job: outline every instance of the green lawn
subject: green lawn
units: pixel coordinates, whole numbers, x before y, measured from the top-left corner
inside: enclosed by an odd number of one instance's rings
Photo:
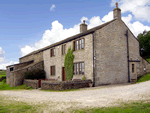
[[[144,82],[150,80],[150,73],[146,75],[144,75],[137,80],[137,83]]]
[[[145,101],[136,101],[138,102],[127,103],[129,104],[125,103],[124,104],[122,103],[120,107],[106,107],[98,108],[86,109],[76,110],[75,113],[150,113],[150,101],[146,103],[143,102]]]
[[[150,63],[150,58],[145,59]]]
[[[145,101],[140,101],[125,103],[122,102],[118,105],[120,106],[110,107],[105,107],[91,108],[89,107],[84,109],[76,108],[72,109],[71,107],[67,109],[68,113],[149,113],[150,109],[150,100],[143,100]],[[4,97],[0,95],[0,113],[38,113],[40,110],[40,113],[44,113],[43,110],[48,110],[48,108],[50,108],[48,112],[50,113],[52,112],[51,107],[54,107],[48,104],[50,103],[45,103],[40,104],[40,103],[36,105],[32,104],[30,104],[30,105],[24,102],[19,101],[11,100],[8,98]],[[66,109],[64,112],[61,112],[57,111],[57,113],[66,113]],[[52,101],[51,103],[54,104]]]
[[[0,113],[35,113],[36,110],[34,106],[28,105],[27,103],[23,102],[8,100],[4,100],[4,97],[0,96],[0,104],[1,102],[0,107]]]
[[[30,87],[27,87],[26,85],[22,85],[14,87],[10,87],[10,85],[5,83],[0,82],[0,90],[15,90],[28,89],[34,89]]]

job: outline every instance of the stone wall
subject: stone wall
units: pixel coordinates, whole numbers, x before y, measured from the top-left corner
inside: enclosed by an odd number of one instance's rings
[[[77,89],[82,88],[89,87],[89,84],[93,82],[90,80],[76,81],[47,81],[41,80],[41,89],[46,90],[48,89],[53,90],[60,90],[73,89]]]
[[[38,87],[38,81],[40,80],[34,80],[24,79],[24,80],[23,84],[29,86],[30,86],[35,89],[39,88]]]
[[[37,62],[43,61],[43,52],[38,52],[40,53],[33,54],[19,58],[19,61],[20,63],[25,62],[32,60],[34,60],[34,63],[39,63]]]
[[[55,55],[54,57],[50,57],[50,49],[44,51],[43,53],[44,65],[44,69],[46,72],[46,78],[49,79],[57,79],[58,81],[62,81],[62,67],[64,67],[64,63],[65,55],[62,55],[62,45],[60,45],[55,47]],[[84,49],[78,50],[77,51],[73,51],[74,57],[74,63],[79,62],[84,62],[85,68],[84,66],[85,70],[85,71],[84,75],[73,75],[73,79],[83,79],[81,78],[85,76],[88,80],[89,79],[93,80],[93,51],[92,38],[92,34],[88,34],[90,35],[87,35],[79,38],[84,38],[85,40],[85,44]],[[66,44],[66,53],[69,47],[73,48],[73,41],[75,40],[68,42]],[[54,76],[50,75],[50,66],[55,66],[55,74]]]
[[[95,76],[95,86],[109,84],[127,83],[128,81],[128,77],[127,58],[127,43],[125,34],[127,29],[124,25],[123,27],[122,24],[123,24],[121,20],[116,20],[114,21],[100,29],[94,32],[94,53],[96,57],[95,61],[94,59],[95,65],[95,70],[94,68]]]

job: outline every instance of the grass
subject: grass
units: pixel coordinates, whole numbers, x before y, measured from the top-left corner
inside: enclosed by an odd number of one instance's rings
[[[100,108],[84,109],[77,110],[73,113],[149,113],[150,111],[150,101],[145,103],[144,101],[136,101],[138,102],[125,103],[121,103],[121,104],[120,106],[112,107],[104,107]]]
[[[22,102],[9,100],[8,102],[8,100],[4,100],[4,97],[1,96],[0,99],[0,104],[1,102],[0,107],[0,113],[32,113],[36,111],[36,108],[33,106],[26,104],[28,103]]]
[[[5,76],[6,76],[6,71],[0,71],[0,77]]]
[[[24,89],[34,89],[30,87],[25,86],[27,85],[22,85],[14,87],[10,87],[10,85],[5,83],[0,82],[0,90],[16,90],[21,89],[19,90]]]
[[[145,59],[150,63],[150,58]]]
[[[150,80],[150,73],[145,75],[144,75],[140,77],[137,81],[137,83],[144,82]]]
[[[72,107],[67,108],[67,109],[60,112],[61,111],[57,111],[59,109],[55,108],[55,110],[58,113],[66,113],[66,110],[71,113],[149,113],[150,109],[150,100],[142,100],[144,101],[127,102],[129,103],[120,102],[118,106],[110,107],[98,107],[93,108],[87,107],[83,109],[79,108],[75,108],[75,106],[72,110]],[[32,104],[28,104],[25,102],[17,101],[13,98],[14,99],[9,99],[10,97],[8,99],[2,96],[0,96],[0,113],[38,113],[40,109],[41,111],[45,110],[48,112],[52,112],[52,107],[59,106],[60,103],[59,102],[57,106],[57,103],[50,102],[50,106],[49,103],[35,104],[37,105],[30,103]],[[65,104],[62,103],[63,105],[67,105],[67,103]],[[44,113],[42,112],[41,112],[39,113]],[[73,103],[72,106],[74,105]]]

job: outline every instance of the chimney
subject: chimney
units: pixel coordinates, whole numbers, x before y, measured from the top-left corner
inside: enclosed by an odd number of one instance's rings
[[[114,18],[122,19],[121,18],[121,10],[122,9],[118,8],[118,2],[116,2],[116,8],[113,9],[113,14]]]
[[[82,24],[80,24],[80,33],[86,31],[87,29],[87,24],[86,26],[85,21],[84,19]]]

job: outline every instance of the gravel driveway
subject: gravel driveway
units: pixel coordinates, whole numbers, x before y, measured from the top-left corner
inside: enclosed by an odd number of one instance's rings
[[[7,97],[9,99],[20,101],[28,102],[30,104],[35,104],[39,103],[42,104],[48,106],[49,110],[55,109],[60,110],[64,110],[68,108],[72,107],[72,109],[76,108],[93,107],[97,107],[112,106],[117,105],[118,100],[126,102],[129,100],[145,100],[150,99],[150,81],[146,81],[148,82],[145,82],[137,84],[123,84],[111,85],[88,88],[80,89],[82,90],[63,92],[53,92],[41,91],[37,89],[31,90],[14,91],[12,90],[4,91],[0,91],[0,95],[3,96]]]

